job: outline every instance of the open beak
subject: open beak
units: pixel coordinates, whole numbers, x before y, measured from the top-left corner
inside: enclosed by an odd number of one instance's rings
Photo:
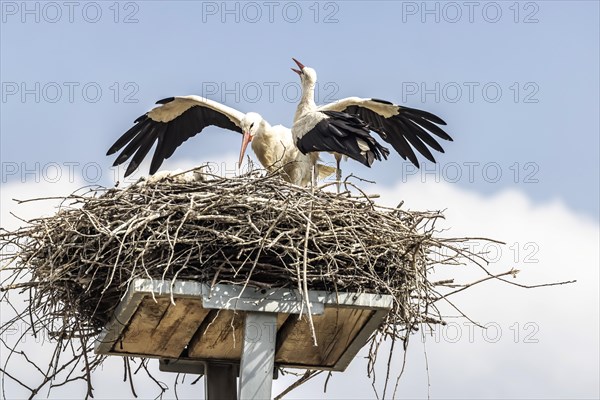
[[[248,145],[251,141],[252,139],[249,132],[244,132],[243,134],[243,138],[239,159],[239,166],[241,167],[245,153],[246,149]]]
[[[299,75],[303,74],[302,73],[302,70],[306,67],[303,64],[294,58],[291,59],[296,63],[300,70],[292,68],[291,69]]]

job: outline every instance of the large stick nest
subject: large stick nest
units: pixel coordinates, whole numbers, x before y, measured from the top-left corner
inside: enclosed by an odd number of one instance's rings
[[[445,239],[437,237],[433,224],[442,214],[435,212],[416,212],[378,206],[358,189],[341,194],[303,188],[286,183],[276,176],[258,177],[255,173],[231,179],[190,180],[176,177],[139,182],[126,188],[95,188],[66,197],[56,215],[30,221],[20,230],[0,234],[4,251],[4,269],[12,271],[4,281],[4,289],[29,290],[31,299],[27,311],[34,330],[45,329],[59,334],[60,338],[93,338],[108,321],[131,281],[136,278],[195,280],[212,283],[230,283],[269,288],[275,287],[392,294],[395,304],[379,333],[405,340],[418,324],[442,322],[434,303],[441,298],[429,276],[435,264],[461,264],[477,256],[458,249],[458,245],[467,239]],[[14,251],[6,252],[7,245],[16,246]]]

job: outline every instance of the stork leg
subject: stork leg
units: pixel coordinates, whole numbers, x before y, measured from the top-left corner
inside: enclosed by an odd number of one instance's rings
[[[339,194],[341,190],[341,181],[342,175],[340,167],[342,156],[341,154],[335,153],[334,156],[336,160],[336,179],[337,193]]]

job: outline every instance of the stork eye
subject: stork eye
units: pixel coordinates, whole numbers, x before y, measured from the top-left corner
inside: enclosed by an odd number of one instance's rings
[[[251,130],[252,128],[254,124],[255,123],[251,123],[250,128]]]

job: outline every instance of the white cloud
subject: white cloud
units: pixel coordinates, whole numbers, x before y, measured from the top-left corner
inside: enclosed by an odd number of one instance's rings
[[[487,282],[457,295],[453,301],[475,320],[491,327],[486,332],[469,326],[464,320],[450,319],[451,324],[426,340],[431,398],[527,398],[598,398],[598,301],[599,230],[597,222],[572,212],[559,202],[551,201],[545,204],[535,204],[518,191],[507,191],[491,196],[485,196],[445,183],[431,185],[410,182],[392,187],[370,187],[368,191],[381,193],[380,203],[393,206],[403,199],[408,209],[445,209],[446,220],[439,225],[450,229],[442,234],[449,236],[484,236],[505,241],[508,246],[492,248],[502,253],[490,266],[491,272],[502,272],[514,266],[522,271],[514,282],[532,284],[577,279],[576,284],[527,290],[495,282]],[[84,183],[79,182],[4,184],[1,192],[2,226],[13,230],[20,222],[9,215],[11,211],[25,218],[52,214],[56,201],[16,206],[9,199],[68,194]],[[330,380],[326,394],[322,393],[324,375],[291,392],[288,398],[373,398],[373,393],[366,372],[366,361],[356,358],[344,374],[336,373]],[[399,386],[399,397],[425,397],[428,391],[422,342],[417,334],[410,344],[407,370]],[[130,397],[127,384],[121,382],[121,360],[112,360],[95,377],[96,398]],[[178,387],[179,398],[196,398],[203,394],[203,384],[193,386],[185,385]],[[466,281],[480,273],[473,266],[440,273],[455,275],[458,281]],[[80,397],[84,386],[57,391],[55,397]],[[136,385],[142,398],[157,394],[149,381]],[[293,379],[281,378],[274,383],[273,395],[285,388]],[[385,373],[385,354],[377,372],[382,384]],[[395,372],[399,371],[402,355],[397,351],[393,363]],[[15,385],[7,381],[7,395],[20,393]],[[172,383],[175,375],[159,374],[163,382]],[[184,161],[174,168],[185,168],[195,164]],[[227,159],[235,160],[235,154]]]
[[[599,229],[595,221],[572,212],[559,202],[535,204],[518,191],[505,191],[493,196],[485,196],[445,183],[426,185],[413,181],[391,187],[371,187],[369,191],[381,194],[380,204],[394,206],[404,199],[404,208],[416,210],[444,210],[445,220],[438,225],[450,229],[442,234],[449,237],[480,236],[506,241],[507,246],[491,246],[490,250],[500,251],[499,257],[492,253],[489,269],[494,273],[504,272],[514,267],[522,271],[514,281],[523,284],[534,284],[577,279],[577,283],[565,286],[524,289],[497,282],[487,282],[458,294],[452,301],[477,322],[490,327],[486,332],[461,319],[450,319],[447,327],[434,330],[433,336],[426,339],[426,346],[432,398],[598,398],[599,349],[598,310]],[[422,340],[416,334],[410,344],[407,370],[399,386],[399,398],[420,398],[428,396]],[[365,361],[356,359],[346,373],[333,377],[329,384],[326,398],[366,398],[373,397],[365,372]],[[473,266],[446,272],[441,268],[437,272],[456,277],[458,281],[465,282],[481,273]],[[317,382],[295,390],[290,398],[316,397]],[[398,372],[402,354],[397,353],[394,364]],[[384,376],[385,368],[378,370],[379,378]]]

